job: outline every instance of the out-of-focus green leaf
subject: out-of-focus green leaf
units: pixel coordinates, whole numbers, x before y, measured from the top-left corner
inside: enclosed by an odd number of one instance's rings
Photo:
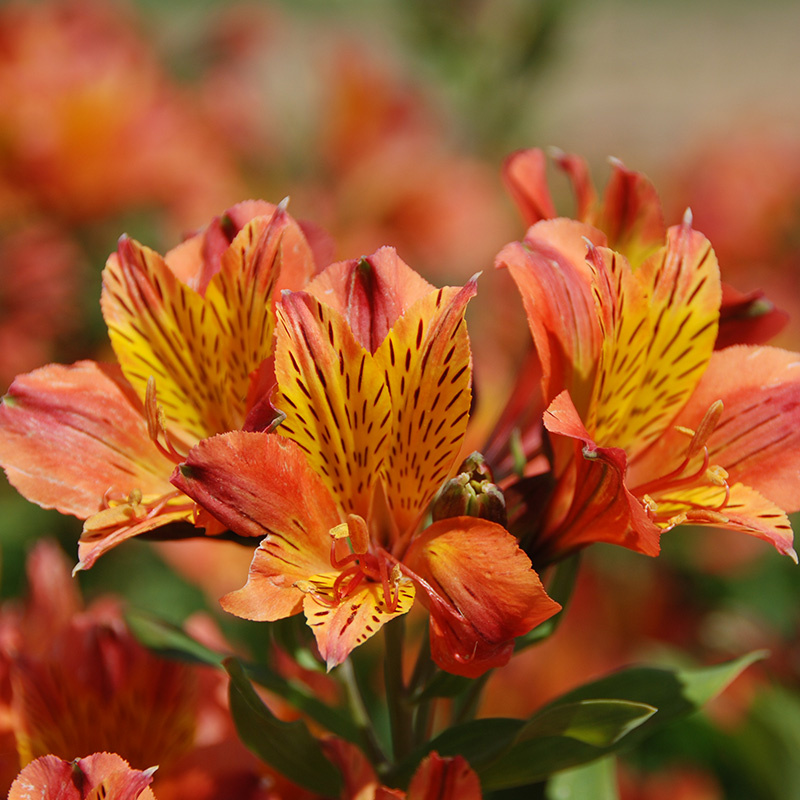
[[[562,772],[552,777],[548,782],[546,792],[546,800],[619,800],[616,778],[616,759],[612,757],[604,758],[583,766]]]
[[[230,658],[223,663],[230,677],[229,697],[231,713],[240,738],[255,755],[295,783],[324,796],[338,797],[341,785],[341,775],[325,756],[318,740],[313,737],[303,721],[283,722],[273,715],[255,692],[242,667],[236,659]]]
[[[181,628],[141,610],[133,609],[126,612],[126,621],[134,636],[145,646],[165,656],[195,663],[200,663],[212,666],[221,666],[226,654],[217,653],[199,642],[187,634]]]

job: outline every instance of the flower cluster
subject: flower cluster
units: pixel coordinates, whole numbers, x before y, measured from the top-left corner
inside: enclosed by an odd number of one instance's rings
[[[578,157],[556,154],[576,188],[577,218],[558,217],[546,183],[544,154],[531,150],[513,154],[503,174],[529,228],[521,240],[502,246],[495,263],[509,272],[520,293],[533,344],[489,437],[469,423],[481,391],[473,392],[473,358],[465,315],[485,276],[437,289],[386,246],[361,258],[331,263],[329,242],[315,229],[290,217],[285,206],[252,200],[233,207],[163,257],[125,236],[105,266],[101,305],[117,364],[50,365],[15,379],[0,407],[0,460],[11,483],[32,502],[84,519],[77,569],[90,569],[105,552],[133,537],[234,539],[254,552],[245,585],[220,599],[223,610],[247,620],[277,623],[303,613],[308,631],[293,627],[294,650],[265,684],[297,708],[289,714],[269,710],[249,685],[259,666],[228,660],[233,718],[245,743],[270,765],[275,798],[281,772],[295,796],[479,798],[486,791],[531,783],[604,754],[654,714],[656,700],[609,694],[563,699],[516,728],[502,720],[470,721],[485,675],[552,631],[567,596],[559,579],[576,552],[597,541],[617,544],[649,556],[658,555],[661,536],[680,525],[724,527],[759,537],[796,560],[788,514],[800,508],[800,354],[766,346],[761,337],[776,326],[752,324],[773,311],[762,303],[746,314],[723,286],[712,244],[692,226],[691,214],[667,228],[653,185],[617,162],[601,199]],[[39,739],[60,744],[19,750],[25,766],[9,796],[62,783],[77,797],[149,797],[154,778],[149,754],[90,755],[50,718]],[[366,708],[359,675],[383,631],[388,738]],[[291,686],[323,667],[350,695],[352,716],[343,722]],[[558,759],[541,742],[565,740]],[[453,713],[448,727],[441,709],[454,696]],[[292,748],[319,766],[304,770]],[[140,678],[166,668],[142,665]],[[112,735],[96,748],[115,749]]]

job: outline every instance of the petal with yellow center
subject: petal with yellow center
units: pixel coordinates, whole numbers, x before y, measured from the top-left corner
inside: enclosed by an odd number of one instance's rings
[[[369,352],[362,347],[341,315],[304,292],[286,294],[278,310],[278,326],[275,361],[279,392],[274,404],[287,416],[277,431],[294,441],[307,455],[312,468],[317,472],[345,510],[367,518],[373,484],[381,469],[389,442],[391,419],[390,397],[382,375]]]
[[[717,334],[721,291],[717,260],[707,238],[692,230],[689,217],[681,225],[669,229],[666,246],[648,259],[640,269],[641,280],[650,299],[647,315],[637,333],[636,340],[646,347],[644,371],[629,412],[614,432],[613,439],[607,443],[625,449],[630,459],[664,432],[694,391],[712,355]]]
[[[474,279],[460,289],[449,287],[436,290],[417,302],[395,325],[375,355],[375,361],[384,378],[391,402],[392,428],[384,475],[387,488],[386,497],[399,534],[410,533],[432,497],[448,474],[459,454],[467,426],[471,399],[471,353],[464,315],[468,301],[477,293],[476,283]]]
[[[778,551],[797,562],[797,556],[793,548],[793,535],[790,522],[783,510],[752,488],[739,483],[726,488],[711,485],[688,487],[678,490],[654,493],[653,498],[659,519],[670,527],[675,524],[710,525],[716,527],[744,532],[773,544]]]
[[[424,590],[419,597],[431,614],[431,654],[438,666],[450,672],[475,678],[491,668],[505,664],[511,655],[515,638],[526,633],[558,611],[561,607],[547,595],[528,557],[519,547],[516,539],[500,525],[471,517],[457,517],[433,523],[413,542],[403,562],[420,581]]]
[[[10,481],[25,497],[42,506],[85,519],[105,508],[107,498],[126,498],[133,492],[157,497],[172,492],[168,479],[174,466],[153,444],[149,437],[141,405],[117,367],[83,360],[70,366],[50,365],[16,378],[0,406],[0,460]]]
[[[307,291],[323,303],[338,312],[348,323],[357,341],[370,353],[375,352],[397,320],[415,303],[435,288],[401,260],[393,248],[383,247],[368,257],[334,264],[326,269],[309,284]]]
[[[386,598],[383,585],[366,580],[340,600],[334,599],[334,586],[342,573],[331,572],[315,576],[312,580],[313,591],[308,591],[304,601],[304,610],[307,621],[313,632],[321,655],[329,670],[343,662],[354,648],[362,644],[389,621],[408,612],[413,604],[415,596],[415,588],[411,581],[403,577],[391,581],[388,586],[390,596]]]
[[[615,443],[615,432],[623,426],[636,397],[646,364],[651,325],[648,317],[650,300],[647,287],[638,274],[633,272],[624,256],[607,248],[590,247],[586,258],[593,271],[592,288],[602,335],[602,346],[586,426],[599,444]]]
[[[723,407],[722,414],[706,441],[710,464],[722,467],[728,474],[729,484],[741,483],[752,487],[790,514],[800,508],[800,500],[796,487],[797,474],[800,469],[800,354],[772,347],[736,346],[714,353],[696,390],[675,421],[676,426],[696,431],[711,404],[721,400]],[[668,472],[680,463],[687,448],[687,435],[673,426],[631,465],[640,483]]]
[[[272,219],[258,218],[244,226],[223,256],[221,269],[210,282],[205,298],[177,279],[159,254],[129,239],[121,238],[117,254],[110,257],[103,275],[102,308],[114,349],[126,377],[144,400],[148,378],[155,378],[159,406],[163,408],[170,434],[186,447],[212,434],[241,427],[245,416],[245,407],[250,373],[271,353],[273,322],[270,297],[280,269],[280,244],[287,217],[277,213]]]
[[[173,483],[236,533],[245,536],[264,537],[254,556],[246,586],[224,597],[221,604],[230,612],[249,619],[274,620],[299,612],[304,593],[295,584],[330,568],[331,537],[328,532],[341,521],[332,497],[323,483],[310,467],[298,445],[275,434],[236,432],[211,437],[193,448],[173,478]]]

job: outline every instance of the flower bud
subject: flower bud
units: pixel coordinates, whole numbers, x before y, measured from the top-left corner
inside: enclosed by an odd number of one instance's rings
[[[493,476],[490,468],[480,453],[475,452],[466,459],[459,468],[459,474],[444,484],[437,494],[432,504],[432,513],[433,521],[459,516],[471,516],[495,522],[505,526],[507,522],[505,499],[502,491],[493,481]]]

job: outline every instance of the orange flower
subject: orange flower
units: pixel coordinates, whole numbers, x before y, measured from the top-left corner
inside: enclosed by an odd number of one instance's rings
[[[573,220],[542,220],[530,228],[523,243],[509,245],[497,259],[509,268],[521,292],[543,371],[542,391],[547,408],[544,419],[552,450],[553,487],[542,526],[529,544],[538,559],[550,560],[593,541],[610,541],[653,555],[659,551],[659,534],[682,523],[703,524],[741,530],[773,543],[779,551],[795,557],[787,513],[799,508],[796,489],[800,450],[800,355],[767,347],[737,346],[714,352],[720,316],[721,290],[717,260],[706,238],[693,230],[688,214],[682,224],[667,230],[666,242],[635,267],[622,255],[607,247],[601,231]]]
[[[102,307],[119,367],[86,361],[69,366],[51,365],[16,379],[0,407],[0,459],[11,482],[27,499],[86,520],[79,552],[81,569],[90,567],[100,554],[126,539],[172,522],[195,521],[195,505],[168,483],[173,467],[199,439],[227,430],[259,424],[257,401],[269,381],[274,321],[273,294],[285,288],[302,286],[314,270],[314,256],[299,226],[282,209],[260,201],[239,204],[164,257],[123,236],[117,253],[110,257],[103,275]]]
[[[117,754],[102,752],[69,762],[52,755],[43,756],[25,767],[14,782],[8,796],[9,800],[26,800],[35,796],[44,800],[149,800],[156,800],[149,786],[152,781],[156,767],[142,771],[132,769],[128,763]]]
[[[464,287],[436,289],[409,268],[387,247],[368,258],[332,265],[308,286],[307,292],[288,294],[279,307],[276,353],[277,407],[286,418],[275,433],[230,433],[204,441],[192,451],[173,483],[235,532],[264,538],[255,555],[246,586],[222,599],[223,608],[245,618],[274,621],[303,610],[329,668],[343,661],[352,649],[376,633],[384,623],[408,611],[418,590],[431,615],[431,649],[434,660],[445,670],[474,677],[509,659],[515,639],[559,609],[548,597],[513,537],[501,525],[469,517],[446,518],[419,532],[426,508],[458,457],[467,424],[471,395],[470,348],[463,317],[467,302],[476,292],[474,280]]]

